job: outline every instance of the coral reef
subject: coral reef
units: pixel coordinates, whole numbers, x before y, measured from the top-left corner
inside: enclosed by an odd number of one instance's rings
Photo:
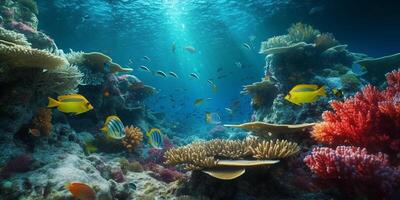
[[[367,150],[351,146],[339,146],[334,149],[323,147],[314,148],[311,155],[306,156],[304,160],[307,166],[321,179],[333,181],[336,186],[350,193],[353,192],[370,195],[374,195],[374,198],[389,197],[400,184],[400,171],[390,166],[386,155],[381,153],[375,154],[368,154]]]
[[[138,147],[143,139],[143,134],[140,129],[141,128],[130,126],[126,126],[125,129],[126,136],[125,137],[122,141],[122,143],[126,149],[130,152],[131,152]]]
[[[324,121],[315,125],[312,135],[316,140],[325,144],[334,145],[349,145],[366,147],[368,150],[376,152],[381,151],[389,153],[398,152],[400,149],[398,145],[400,125],[399,105],[398,95],[400,91],[400,71],[393,71],[387,75],[387,88],[381,92],[376,88],[372,86],[367,86],[353,97],[347,99],[343,102],[334,101],[330,103],[334,111],[327,111],[323,113],[323,117]]]
[[[31,45],[27,40],[27,39],[24,34],[19,33],[9,30],[5,29],[1,27],[0,28],[0,40],[6,41],[12,43],[19,45],[27,46],[31,46]]]
[[[52,114],[51,109],[44,108],[40,108],[37,112],[32,121],[32,127],[30,128],[36,129],[40,131],[40,135],[47,136],[51,133],[52,125],[51,121],[52,119]]]
[[[313,42],[317,36],[318,35],[320,34],[320,31],[313,28],[312,26],[305,24],[299,22],[292,25],[288,30],[288,37],[290,41],[295,43],[298,42],[307,42],[305,43]]]

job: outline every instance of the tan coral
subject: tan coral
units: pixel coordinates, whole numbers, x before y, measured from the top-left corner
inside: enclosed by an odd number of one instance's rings
[[[41,135],[46,136],[50,135],[50,134],[52,127],[52,122],[51,124],[52,117],[52,113],[51,109],[44,108],[40,108],[37,113],[32,120],[32,129],[35,129],[39,130]]]
[[[237,125],[224,125],[225,127],[245,129],[251,131],[258,136],[264,136],[270,133],[275,134],[287,134],[304,132],[306,130],[312,128],[315,124],[315,123],[293,124],[275,124],[256,121],[258,122],[250,122]]]
[[[6,41],[0,39],[0,58],[3,62],[3,64],[9,67],[14,68],[22,67],[29,68],[55,69],[60,66],[67,65],[69,64],[65,58],[55,55],[43,50],[33,49],[29,47],[16,44]]]
[[[0,28],[0,40],[6,41],[9,42],[20,45],[27,46],[31,46],[31,45],[27,40],[24,34],[19,33],[9,30],[5,29],[1,27]]]
[[[296,143],[285,141],[287,140],[271,140],[269,141],[264,141],[260,142],[253,146],[250,146],[249,148],[253,157],[257,159],[269,159],[284,158],[292,155],[296,153],[300,150],[300,148]]]
[[[126,136],[125,137],[122,141],[122,144],[126,147],[129,152],[131,152],[139,146],[143,139],[143,134],[140,129],[141,128],[135,127],[131,125],[132,126],[129,126],[125,127],[125,132]]]
[[[91,68],[91,70],[92,70],[96,72],[106,72],[104,65],[108,63],[110,67],[110,71],[111,73],[122,72],[130,72],[133,70],[129,68],[122,68],[119,64],[112,62],[112,59],[108,56],[104,54],[97,52],[92,52],[90,53],[83,53],[82,55],[84,59],[84,65]]]
[[[312,26],[305,24],[299,22],[299,23],[292,24],[292,25],[288,30],[288,36],[291,42],[295,43],[300,42],[304,42],[309,43],[314,41],[316,37],[320,34],[320,31],[313,28]]]

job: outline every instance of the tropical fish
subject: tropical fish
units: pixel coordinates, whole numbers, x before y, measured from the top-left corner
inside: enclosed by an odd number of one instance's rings
[[[140,68],[140,69],[147,72],[150,72],[150,69],[147,67],[143,65],[138,67]]]
[[[249,50],[251,50],[252,49],[250,45],[246,43],[241,44],[243,45],[243,47]]]
[[[134,63],[132,59],[128,59],[128,65],[132,65]]]
[[[87,15],[84,15],[81,19],[82,24],[84,22],[88,19],[89,19],[90,16],[86,14]]]
[[[362,76],[366,74],[367,72],[366,68],[360,65],[360,64],[355,63],[352,65],[351,72],[357,76]]]
[[[171,71],[170,70],[169,75],[170,75],[176,78],[179,78],[177,74]]]
[[[107,118],[104,124],[103,128],[100,129],[101,131],[105,133],[107,137],[114,139],[121,139],[125,137],[126,136],[125,131],[124,125],[123,124],[119,117],[118,117],[114,115],[107,117]]]
[[[217,92],[218,90],[218,88],[215,84],[210,78],[208,81],[208,82],[212,88],[213,92]]]
[[[85,152],[89,154],[94,153],[98,151],[98,149],[94,144],[93,142],[86,142],[84,145]]]
[[[191,73],[189,76],[196,79],[199,79],[199,76],[195,73]]]
[[[143,56],[143,59],[148,61],[149,62],[152,60],[147,56]]]
[[[70,182],[72,183],[67,183],[65,186],[65,188],[71,192],[73,197],[74,197],[80,200],[95,200],[96,198],[96,192],[88,185],[84,183],[78,182]]]
[[[242,68],[242,63],[238,61],[239,62],[235,62],[235,64],[238,68]]]
[[[175,41],[172,45],[171,49],[174,54],[175,54],[176,50],[176,46]]]
[[[221,119],[219,115],[217,113],[211,112],[206,112],[206,122],[209,124],[219,124],[221,123]]]
[[[151,130],[146,133],[146,136],[147,134],[149,144],[154,148],[158,149],[162,149],[163,141],[163,136],[160,129],[156,128],[152,128]]]
[[[289,92],[285,97],[286,100],[297,105],[300,105],[306,103],[310,103],[314,102],[318,100],[319,96],[326,96],[325,86],[321,86],[323,87],[313,84],[299,84],[292,88]]]
[[[233,110],[230,108],[225,108],[225,112],[226,110],[231,116],[233,114]]]
[[[334,89],[333,87],[332,92],[336,97],[342,98],[343,97],[343,93],[342,90],[335,88]]]
[[[197,106],[198,106],[204,103],[204,99],[200,98],[198,100],[197,98],[194,102],[194,105]]]
[[[167,77],[167,74],[164,72],[160,70],[156,72],[157,73],[155,74],[163,77]]]
[[[35,128],[30,129],[32,128],[30,128],[28,132],[29,134],[35,137],[39,137],[40,135],[40,130],[39,130]]]
[[[185,50],[192,54],[195,53],[196,53],[196,49],[192,46],[188,46],[184,47]]]
[[[58,96],[57,100],[54,99],[50,97],[48,97],[49,102],[47,108],[52,108],[57,107],[57,109],[61,112],[68,113],[72,113],[76,115],[83,113],[84,113],[93,109],[93,107],[86,98],[81,95],[77,94],[69,94],[71,95],[66,95]]]

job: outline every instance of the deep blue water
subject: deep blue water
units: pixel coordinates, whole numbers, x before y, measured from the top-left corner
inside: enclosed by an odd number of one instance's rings
[[[219,112],[225,123],[250,121],[251,109],[249,105],[250,97],[239,95],[243,85],[249,84],[260,80],[263,75],[264,56],[257,53],[261,42],[272,36],[285,33],[290,24],[300,21],[312,25],[322,31],[333,33],[341,43],[349,44],[350,51],[367,53],[372,56],[380,56],[397,52],[400,44],[399,12],[399,4],[394,1],[381,1],[373,3],[362,1],[308,1],[278,0],[274,1],[250,0],[237,1],[221,0],[210,1],[204,0],[194,1],[160,0],[39,0],[40,11],[40,29],[53,37],[59,46],[67,52],[70,48],[76,51],[99,51],[110,55],[117,63],[134,68],[134,74],[147,84],[156,87],[159,93],[147,101],[153,111],[166,113],[167,118],[185,123],[204,124],[204,111]],[[138,69],[141,64],[153,70],[175,71],[180,79],[158,77]],[[240,105],[235,115],[229,116],[223,109],[238,101]],[[212,79],[219,88],[217,93],[213,93],[206,80]],[[213,98],[198,107],[193,105],[194,100],[200,98]],[[189,45],[195,47],[197,51],[194,55],[182,49]],[[200,76],[200,80],[189,79],[188,75],[194,71]],[[245,42],[252,46],[252,50],[246,49],[241,45]],[[176,53],[171,51],[172,43],[176,43]],[[143,56],[151,57],[151,62],[144,60]],[[236,67],[235,62],[240,62],[244,67]],[[133,64],[129,66],[129,59],[133,60]],[[87,19],[83,21],[82,17],[88,15]],[[256,38],[250,42],[250,37]]]

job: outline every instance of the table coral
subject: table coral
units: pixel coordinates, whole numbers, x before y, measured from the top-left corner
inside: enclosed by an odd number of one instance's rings
[[[367,86],[353,97],[347,99],[343,102],[334,101],[330,103],[334,111],[325,111],[322,116],[324,121],[315,125],[312,135],[317,141],[331,145],[352,145],[365,147],[369,150],[374,151],[381,151],[389,153],[394,150],[398,152],[400,149],[388,149],[395,142],[399,141],[400,135],[400,118],[399,99],[400,89],[399,85],[400,79],[400,71],[394,71],[387,75],[388,87],[382,92],[373,86]]]
[[[320,147],[314,148],[311,154],[305,157],[304,161],[313,173],[317,174],[319,178],[331,180],[335,180],[350,187],[349,189],[373,190],[378,189],[379,191],[374,192],[391,193],[395,187],[399,185],[400,181],[400,171],[390,166],[386,155],[382,153],[372,154],[368,154],[366,149],[350,146],[339,146],[335,149],[324,147]]]
[[[143,134],[139,128],[131,126],[126,126],[125,129],[126,137],[122,140],[122,144],[127,148],[129,152],[131,152],[138,147],[141,142],[143,139]]]

